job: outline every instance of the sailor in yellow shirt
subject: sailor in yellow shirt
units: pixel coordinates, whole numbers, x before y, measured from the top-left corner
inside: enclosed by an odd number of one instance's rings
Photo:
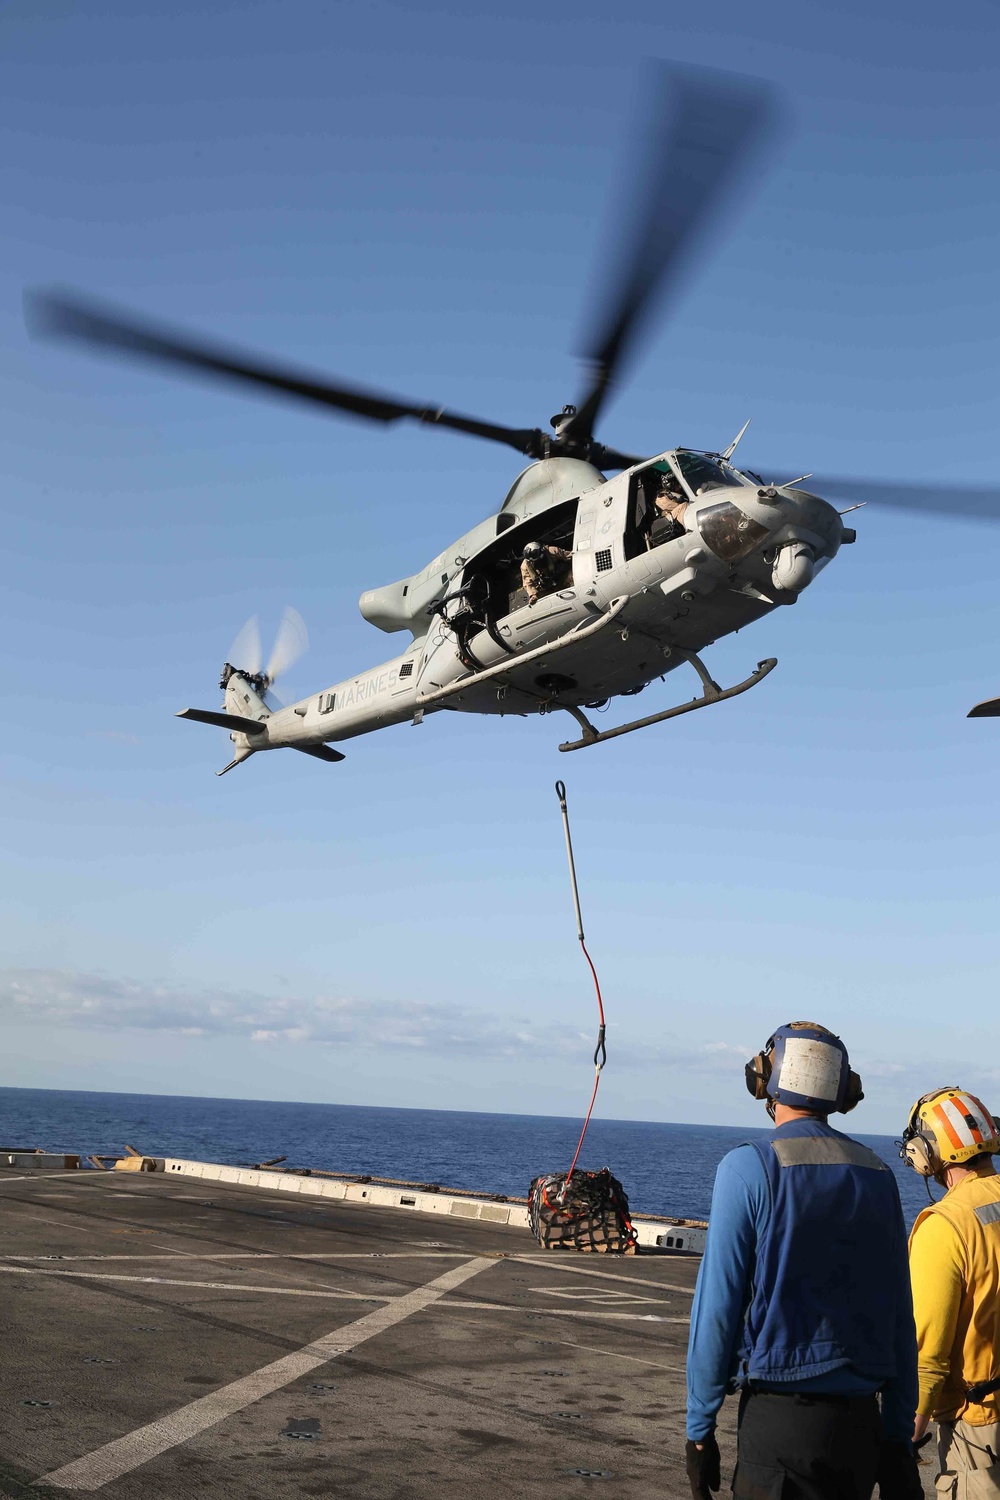
[[[931,1420],[937,1421],[939,1472],[935,1491],[942,1500],[984,1500],[1000,1496],[1000,1180],[991,1157],[1000,1150],[997,1122],[976,1097],[958,1088],[944,1088],[923,1096],[914,1106],[903,1138],[901,1156],[925,1178],[933,1178],[948,1191],[919,1214],[910,1236],[910,1268],[918,1349],[919,1396],[913,1441],[921,1441]]]

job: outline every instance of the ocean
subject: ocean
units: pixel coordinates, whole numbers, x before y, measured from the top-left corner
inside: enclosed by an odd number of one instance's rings
[[[233,1164],[250,1164],[285,1155],[289,1165],[388,1177],[523,1196],[535,1174],[569,1168],[582,1122],[570,1118],[152,1095],[0,1088],[0,1146],[35,1147],[86,1154],[123,1154],[127,1142],[147,1155],[168,1155]],[[770,1134],[766,1129],[596,1119],[591,1124],[579,1165],[589,1168],[609,1166],[624,1184],[634,1212],[703,1218],[708,1216],[715,1167],[722,1156],[741,1141]],[[859,1135],[896,1173],[908,1225],[928,1199],[923,1181],[901,1163],[892,1138]]]

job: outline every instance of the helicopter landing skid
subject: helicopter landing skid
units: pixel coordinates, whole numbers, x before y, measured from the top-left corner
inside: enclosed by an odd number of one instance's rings
[[[701,696],[650,716],[604,731],[597,730],[579,709],[565,705],[557,705],[573,716],[585,732],[580,740],[560,744],[559,751],[571,751],[600,743],[742,694],[762,681],[777,665],[777,659],[771,658],[761,661],[750,676],[734,686],[723,689],[714,681],[696,653],[673,647],[673,654],[680,655],[694,667],[702,681],[704,690]]]

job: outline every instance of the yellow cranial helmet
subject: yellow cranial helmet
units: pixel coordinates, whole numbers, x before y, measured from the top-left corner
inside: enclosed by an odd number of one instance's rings
[[[956,1087],[946,1087],[924,1095],[914,1104],[902,1139],[900,1156],[921,1175],[929,1177],[951,1165],[963,1165],[975,1157],[1000,1152],[1000,1134],[996,1121],[978,1098]]]

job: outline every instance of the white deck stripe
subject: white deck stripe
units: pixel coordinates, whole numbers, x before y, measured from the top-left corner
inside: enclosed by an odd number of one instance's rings
[[[63,1230],[74,1230],[93,1234],[99,1232],[97,1228],[73,1222],[68,1224],[64,1221],[53,1220],[40,1215],[22,1212],[20,1218],[52,1225]]]
[[[686,1374],[685,1367],[674,1367],[632,1356],[619,1353],[600,1346],[592,1346],[566,1340],[546,1339],[545,1342],[583,1350],[596,1353],[605,1358],[614,1358],[650,1367],[671,1373]]]
[[[632,1312],[608,1311],[601,1309],[567,1309],[544,1306],[505,1304],[486,1302],[463,1301],[454,1303],[441,1301],[440,1310],[466,1312],[471,1310],[511,1312],[529,1316],[535,1319],[554,1317],[596,1319],[611,1319],[684,1324],[690,1324],[690,1316],[671,1316]]]
[[[0,1186],[11,1182],[28,1181],[38,1181],[56,1177],[66,1177],[66,1172],[74,1169],[61,1169],[50,1172],[32,1171],[26,1174],[15,1176],[0,1175]]]
[[[135,1261],[142,1263],[157,1260],[174,1260],[178,1259],[242,1261],[251,1260],[371,1260],[375,1259],[394,1260],[425,1259],[462,1259],[468,1253],[464,1251],[433,1252],[427,1251],[374,1253],[356,1252],[287,1252],[283,1253],[230,1251],[205,1253],[176,1250],[169,1250],[165,1253],[94,1254],[90,1255],[29,1255],[1,1253],[0,1258],[12,1261],[48,1261],[56,1259],[69,1262]]]
[[[71,1271],[34,1267],[0,1265],[0,1273],[83,1279],[87,1281],[105,1281],[128,1282],[159,1286],[174,1286],[233,1291],[256,1294],[305,1296],[374,1302],[393,1300],[382,1294],[360,1294],[353,1291],[330,1289],[292,1288],[214,1282],[112,1273],[102,1273],[87,1271]]]
[[[112,1442],[36,1480],[36,1484],[71,1489],[94,1490],[144,1464],[165,1451],[184,1442],[368,1340],[440,1299],[486,1268],[498,1264],[494,1258],[476,1258],[451,1269],[429,1283],[278,1360]]]
[[[58,1276],[88,1280],[126,1282],[157,1286],[177,1286],[242,1292],[257,1295],[279,1295],[302,1296],[335,1300],[397,1303],[414,1294],[388,1295],[382,1293],[360,1294],[352,1291],[303,1288],[289,1288],[173,1279],[112,1273],[76,1272],[42,1268],[0,1265],[0,1272],[29,1275]],[[667,1317],[624,1311],[597,1309],[575,1310],[486,1302],[463,1302],[443,1305],[447,1310],[486,1310],[515,1312],[551,1316],[606,1317],[685,1323],[691,1321],[688,1316]],[[656,1299],[635,1299],[648,1304]],[[533,1288],[541,1292],[545,1288]]]
[[[553,1252],[548,1259],[524,1255],[513,1255],[508,1257],[509,1261],[524,1265],[528,1264],[579,1275],[594,1277],[612,1281],[619,1285],[628,1284],[654,1287],[660,1290],[671,1290],[693,1296],[694,1286],[685,1286],[619,1273],[611,1273],[569,1263],[565,1252]]]

